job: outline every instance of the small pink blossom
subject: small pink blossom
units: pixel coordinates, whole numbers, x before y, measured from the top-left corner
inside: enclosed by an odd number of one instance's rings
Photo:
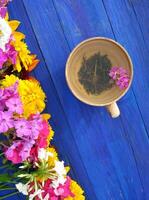
[[[13,119],[12,118],[12,112],[6,111],[2,112],[4,111],[0,111],[0,131],[1,133],[4,132],[8,131],[8,129],[13,127],[14,123]]]
[[[74,197],[74,194],[71,192],[70,187],[70,183],[71,179],[68,177],[67,176],[66,181],[63,185],[59,185],[59,187],[55,189],[56,188],[53,188],[51,183],[52,183],[50,179],[46,180],[46,181],[42,189],[43,190],[42,197],[43,198],[45,198],[48,193],[50,197],[50,199],[54,200],[63,199],[64,199],[68,197]],[[38,196],[36,199],[37,200],[39,200]],[[32,192],[34,192],[33,190]]]
[[[63,184],[58,185],[60,186],[54,190],[54,191],[57,196],[61,196],[61,198],[65,198],[69,196],[73,197],[75,195],[71,192],[70,187],[70,181],[71,181],[70,177],[67,176],[66,182],[62,185]]]
[[[7,8],[5,7],[0,7],[0,16],[3,18],[5,18],[7,12]]]
[[[5,107],[5,101],[4,98],[5,100],[4,90],[5,89],[0,89],[0,111],[3,111]]]
[[[8,59],[13,63],[11,64],[16,64],[17,52],[13,46],[12,45],[11,46],[9,42],[7,45],[6,43],[6,53],[7,59]]]
[[[2,69],[3,65],[7,60],[7,55],[2,51],[4,50],[0,49],[0,69]]]
[[[19,97],[15,97],[8,99],[6,102],[6,106],[8,107],[9,111],[14,112],[12,113],[22,114],[23,112],[23,106],[21,101]]]
[[[0,0],[0,7],[6,6],[8,2],[9,2],[13,0]]]
[[[0,69],[2,69],[3,65],[6,61],[10,60],[12,64],[16,64],[17,52],[13,46],[9,44],[11,43],[9,41],[9,43],[5,45],[5,51],[4,53],[2,49],[0,49]]]
[[[16,132],[17,136],[21,138],[26,137],[28,137],[30,135],[29,122],[25,119],[18,119],[17,122],[16,120],[14,125],[16,130]]]
[[[21,140],[17,141],[14,141],[12,145],[5,151],[5,155],[7,159],[11,161],[15,164],[21,163],[26,160],[27,160],[28,156],[29,157],[31,149],[33,145],[33,142],[31,141],[26,141]]]
[[[16,82],[13,86],[5,88],[6,89],[0,89],[0,111],[5,111],[3,110],[7,111],[9,107],[9,111],[15,112],[19,112],[17,113],[19,114],[23,113],[20,111],[22,110],[21,101],[19,103],[19,95],[17,90],[18,86],[18,82]]]
[[[30,128],[29,126],[31,133],[31,138],[35,140],[36,139],[37,139],[39,135],[42,128],[43,128],[43,123],[42,125],[43,121],[42,118],[40,114],[35,114],[31,116],[29,122],[29,124]]]
[[[48,139],[47,141],[48,136],[50,133],[48,122],[45,120],[42,122],[42,130],[41,128],[40,133],[38,139],[38,144],[39,148],[46,148],[48,145]]]
[[[115,80],[117,87],[118,85],[120,89],[124,89],[128,87],[129,85],[129,80],[130,80],[127,70],[121,67],[113,66],[115,67],[112,67],[109,73],[109,76],[114,80]]]
[[[0,16],[3,18],[5,18],[7,11],[7,6],[6,8],[7,3],[11,0],[0,0]]]
[[[19,97],[18,88],[18,81],[16,81],[13,85],[4,89],[4,93],[5,99],[7,99],[13,97]]]
[[[23,139],[34,140],[36,140],[38,137],[40,133],[40,131],[42,128],[42,124],[41,115],[40,118],[35,118],[35,116],[33,120],[33,118],[27,119],[19,119],[15,122],[14,126],[15,126],[17,136]]]

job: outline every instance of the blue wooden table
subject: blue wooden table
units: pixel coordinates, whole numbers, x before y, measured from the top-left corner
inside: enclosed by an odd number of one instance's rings
[[[41,61],[34,74],[41,84],[47,95],[47,111],[51,113],[52,117],[51,123],[55,131],[54,143],[62,159],[71,166],[71,171],[70,175],[81,184],[84,189],[87,200],[149,200],[149,140],[148,136],[149,130],[149,0],[41,0],[14,0],[9,6],[9,12],[12,19],[17,19],[22,22],[21,29],[26,35],[26,40],[32,52],[36,53]],[[132,86],[130,90],[124,98],[118,103],[121,111],[121,116],[116,119],[112,119],[108,114],[105,109],[86,105],[77,100],[68,89],[65,78],[65,67],[66,61],[71,51],[77,44],[83,40],[95,36],[102,36],[114,39],[123,45],[129,53],[132,59],[134,66],[134,78]],[[8,199],[25,199],[21,196],[15,196]]]

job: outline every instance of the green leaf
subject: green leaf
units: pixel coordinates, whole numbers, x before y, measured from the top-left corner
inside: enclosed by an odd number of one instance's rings
[[[0,191],[11,190],[16,190],[16,188],[15,188],[8,187],[4,188],[1,189],[0,187]]]
[[[19,193],[18,191],[16,192],[15,192],[5,195],[1,197],[0,196],[0,200],[2,200],[15,195]]]
[[[8,182],[12,180],[13,179],[9,176],[11,175],[5,174],[0,174],[0,182]]]

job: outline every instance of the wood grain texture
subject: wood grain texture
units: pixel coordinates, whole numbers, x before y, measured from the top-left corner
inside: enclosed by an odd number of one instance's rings
[[[55,81],[55,85],[64,108],[67,103],[67,110],[65,110],[70,125],[73,129],[77,128],[77,132],[81,137],[74,135],[78,148],[82,155],[84,150],[88,152],[87,159],[85,154],[82,159],[87,169],[95,191],[98,197],[104,199],[112,198],[116,199],[121,198],[117,195],[123,193],[122,198],[130,199],[139,199],[144,198],[144,194],[142,191],[142,183],[141,183],[136,161],[136,157],[134,157],[134,151],[130,140],[126,140],[125,135],[129,133],[125,133],[124,126],[120,119],[115,121],[115,123],[106,115],[101,115],[102,110],[98,110],[94,108],[84,105],[77,101],[67,92],[67,88],[65,86],[65,77],[61,77],[57,78],[55,71],[64,72],[64,69],[67,55],[66,51],[66,57],[62,46],[60,45],[65,44],[65,50],[73,48],[75,44],[88,37],[99,34],[106,36],[111,33],[111,37],[113,37],[105,10],[103,4],[96,1],[77,1],[55,1],[54,4],[57,16],[61,23],[60,24],[62,29],[61,33],[57,27],[57,23],[55,23],[56,19],[45,24],[44,22],[48,17],[50,21],[50,15],[52,6],[52,2],[46,1],[45,5],[42,3],[40,13],[44,9],[48,10],[45,18],[39,19],[37,12],[32,15],[30,8],[36,6],[36,11],[38,5],[33,5],[34,3],[24,1],[25,4],[40,45],[43,50],[43,54],[47,63],[53,66],[50,70],[52,76]],[[110,162],[108,164],[103,170],[100,164],[103,158],[100,149],[102,145],[104,145]],[[113,182],[112,177],[107,177],[106,173],[110,170],[114,177],[119,179],[120,183]],[[97,27],[92,25],[97,21],[99,25],[103,17],[104,23],[103,29],[100,26],[100,31],[99,33]],[[75,36],[75,30],[69,31],[75,27],[78,27],[80,34]],[[133,98],[134,102],[134,109],[140,117],[139,111],[135,102],[135,98]],[[42,33],[45,29],[50,30],[49,34],[47,33],[43,39]],[[111,141],[111,135],[117,133],[116,141]],[[51,54],[51,59],[49,59],[49,53],[45,50],[52,48],[53,52]],[[98,152],[95,157],[93,150],[89,148],[90,145],[94,147],[94,151]],[[109,31],[102,31],[105,26],[109,26]],[[89,119],[93,118],[96,119],[96,121],[90,121],[90,127],[88,127]],[[72,105],[75,109],[76,116],[72,115],[73,110]],[[101,142],[101,135],[103,138],[103,134],[106,135],[105,139]],[[120,162],[121,154],[124,158],[124,162]],[[61,35],[64,31],[66,37],[62,38]],[[129,111],[128,107],[125,106],[125,113]],[[82,124],[80,126],[78,122],[81,117]],[[38,26],[34,23],[38,17]],[[100,11],[100,18],[97,18],[99,9]],[[115,145],[111,146],[109,142],[114,142]],[[94,129],[94,137],[90,136]],[[58,52],[59,57],[55,56],[55,52]],[[97,123],[98,118],[100,121],[99,126]],[[107,184],[110,191],[107,192]],[[112,154],[113,159],[109,158]],[[144,135],[146,134],[145,130],[141,130],[144,131]],[[69,23],[73,20],[73,24]],[[57,63],[55,67],[55,59]],[[89,164],[88,161],[90,157],[90,162]],[[96,161],[96,166],[93,162]],[[117,144],[117,140],[120,142]],[[99,168],[97,168],[99,162]],[[44,24],[43,26],[40,21]],[[94,158],[97,160],[92,160]],[[113,185],[113,183],[118,185]],[[128,97],[132,98],[133,96]],[[122,104],[123,108],[124,104]]]
[[[34,1],[28,0],[16,0],[10,4],[9,9],[12,18],[20,19],[22,23],[21,29],[27,36],[27,41],[32,51],[37,54],[41,62],[39,66],[35,71],[35,75],[42,85],[47,95],[48,102],[46,110],[52,114],[52,118],[51,122],[56,132],[54,142],[61,156],[72,168],[71,176],[77,180],[85,188],[86,199],[91,200],[149,200],[149,195],[148,189],[149,181],[149,164],[148,160],[149,150],[149,142],[148,138],[149,124],[149,116],[148,112],[149,104],[147,100],[149,96],[148,89],[149,78],[148,74],[149,44],[147,40],[148,35],[147,20],[149,16],[148,8],[149,4],[147,0],[118,0],[114,1],[108,0],[43,0],[42,2],[39,0]],[[119,103],[120,108],[122,113],[120,118],[113,120],[103,108],[94,107],[86,105],[80,102],[72,95],[67,86],[64,73],[66,60],[70,52],[80,41],[93,36],[103,36],[115,39],[123,45],[131,55],[134,65],[135,74],[132,88],[124,98]]]
[[[21,29],[26,35],[26,40],[28,44],[31,51],[38,55],[38,57],[40,60],[40,64],[38,68],[36,69],[34,73],[38,79],[41,83],[44,90],[47,96],[47,107],[46,111],[48,111],[52,116],[52,118],[50,122],[55,132],[55,136],[53,142],[57,149],[61,159],[65,160],[65,163],[71,166],[71,174],[70,174],[74,179],[83,180],[79,183],[83,185],[85,184],[87,188],[89,188],[87,192],[89,196],[93,196],[95,199],[94,195],[95,195],[90,188],[93,186],[91,186],[86,173],[83,162],[80,160],[80,156],[73,138],[71,134],[71,131],[68,124],[66,119],[65,118],[65,114],[61,105],[58,98],[57,93],[52,80],[41,52],[39,47],[31,25],[28,17],[27,17],[25,9],[21,1],[15,1],[15,2],[9,5],[9,10],[11,18],[20,20],[21,22]],[[75,165],[75,163],[78,163],[78,169]],[[75,170],[74,171],[73,166],[75,166]],[[22,195],[20,199],[23,199]],[[16,199],[16,197],[13,198]],[[71,143],[69,142],[72,141]]]
[[[128,100],[127,110],[126,108],[126,104],[120,104],[122,111],[122,115],[121,117],[123,126],[134,154],[139,172],[140,175],[141,173],[141,178],[145,189],[144,196],[145,194],[147,199],[148,197],[148,192],[146,186],[147,185],[149,180],[148,177],[148,161],[146,160],[148,153],[149,148],[147,132],[146,131],[146,126],[142,127],[145,121],[147,126],[147,121],[149,118],[149,116],[147,112],[148,106],[148,102],[144,103],[144,97],[137,98],[136,102],[135,97],[137,92],[143,91],[144,94],[148,95],[147,90],[147,82],[144,80],[146,87],[144,86],[141,88],[135,87],[134,91],[135,95],[131,94],[130,98],[131,102],[131,105]],[[108,14],[113,11],[111,9],[115,9],[113,13],[117,13],[122,15],[124,19],[120,19],[118,15],[115,19],[113,15],[111,16],[108,15],[108,19],[110,19],[117,23],[118,23],[116,28],[118,29],[121,34],[121,31],[120,27],[124,27],[122,28],[125,29],[126,34],[129,35],[131,31],[131,27],[127,27],[123,22],[129,23],[128,22],[127,15],[127,11],[125,14],[125,9],[126,4],[119,4],[122,3],[118,1],[113,5],[111,1],[107,2],[108,1],[105,1],[108,6],[111,6]],[[64,11],[62,14],[63,9],[60,10],[61,6],[58,4],[62,4],[57,1],[57,10],[59,7],[59,14],[62,13],[61,18],[63,26],[64,26],[63,19]],[[140,76],[140,71],[136,70],[136,67],[135,70],[135,77],[134,79],[136,82],[136,74],[139,74],[137,78],[141,81],[142,76]],[[138,57],[136,56],[140,53],[132,51],[133,55],[137,61]],[[101,32],[101,29],[99,30],[95,27],[94,26],[95,31],[93,32],[99,31],[100,36],[105,34]],[[123,33],[119,39],[118,37],[118,41],[120,41],[120,43],[123,38],[125,38],[124,33]],[[112,33],[111,36],[115,37],[115,30],[112,26],[110,31],[114,32],[114,36]],[[86,5],[84,9],[88,6],[89,7],[91,7],[91,4],[96,1],[93,1]],[[144,111],[141,110],[142,116],[143,114],[143,118],[141,121],[141,116],[139,112],[142,107]],[[130,45],[127,47],[128,51],[132,43],[133,45],[133,39],[131,44],[131,40],[129,43]],[[69,8],[68,7],[68,3],[66,4],[65,2],[65,9]],[[99,15],[95,12],[94,11],[95,18]],[[136,23],[135,21],[134,26],[138,27],[137,21]],[[130,23],[133,23],[133,19],[129,19]],[[144,73],[142,69],[142,71],[143,75],[147,76],[147,73]],[[144,68],[146,68],[146,62],[144,62]],[[132,38],[136,36],[135,33],[132,36]],[[134,111],[138,114],[134,116]],[[136,122],[140,123],[136,127]],[[102,20],[100,15],[100,18],[98,22]],[[137,108],[139,103],[140,109]],[[88,8],[87,13],[89,13],[89,9]],[[101,11],[102,5],[99,10]],[[135,38],[136,41],[139,38]],[[141,188],[140,193],[142,189],[143,191],[143,188]],[[103,4],[104,6],[105,8],[105,4]],[[121,12],[119,12],[120,10],[121,8]],[[133,16],[133,12],[132,10],[132,14]],[[72,13],[71,11],[71,15],[72,17]],[[126,39],[126,43],[127,41],[127,37]],[[138,64],[137,62],[137,66],[138,68]],[[118,3],[119,7],[117,5]],[[98,9],[98,7],[95,8]],[[134,126],[131,125],[134,124]],[[114,7],[117,6],[116,8]],[[90,23],[91,25],[91,20]],[[102,22],[101,25],[102,27]],[[67,35],[67,30],[66,32]],[[142,94],[141,92],[140,95]]]

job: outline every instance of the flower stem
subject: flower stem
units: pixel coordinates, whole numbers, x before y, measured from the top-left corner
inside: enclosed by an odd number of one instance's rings
[[[16,188],[7,188],[9,187],[0,189],[0,191],[11,190],[16,190]]]
[[[0,157],[5,154],[3,153],[5,152],[1,153],[0,152]]]
[[[6,164],[8,165],[4,165],[0,167],[0,169],[2,169],[10,166],[10,164]]]

